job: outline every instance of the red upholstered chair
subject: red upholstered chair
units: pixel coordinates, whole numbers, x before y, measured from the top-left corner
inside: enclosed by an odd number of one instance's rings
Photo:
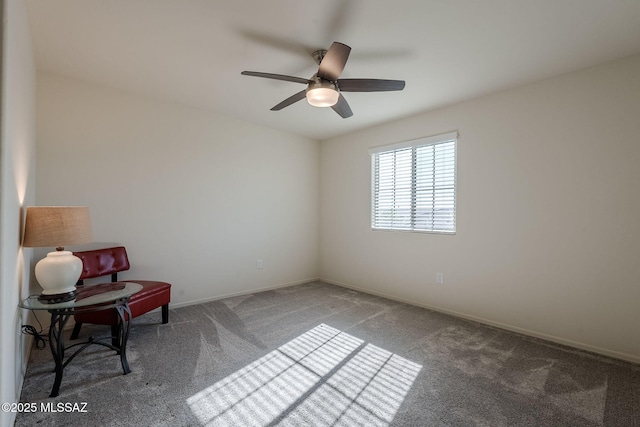
[[[123,246],[79,252],[74,252],[74,255],[80,258],[83,264],[83,269],[77,286],[92,286],[83,284],[85,279],[94,278],[111,275],[111,282],[118,282],[117,273],[123,271],[128,270],[130,266],[126,251]],[[132,295],[129,302],[132,318],[139,316],[157,308],[161,307],[163,324],[168,323],[171,284],[165,282],[142,280],[127,280],[127,282],[137,283],[143,286],[142,290]],[[112,330],[112,337],[116,337],[119,318],[115,309],[111,309],[74,315],[75,323],[71,339],[77,338],[83,323],[110,325]]]

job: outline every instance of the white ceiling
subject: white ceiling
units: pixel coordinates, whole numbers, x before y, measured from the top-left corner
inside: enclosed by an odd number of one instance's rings
[[[241,119],[317,139],[323,139],[387,121],[612,60],[640,53],[640,0],[318,0],[27,0],[37,68],[95,83],[221,112]],[[299,84],[239,75],[244,70],[284,74],[308,78],[318,70],[310,55],[315,49],[328,48],[336,40],[353,47],[342,78],[406,79],[406,88],[403,92],[344,93],[355,115],[344,120],[329,108],[315,108],[302,101],[275,113],[270,108],[305,87]]]

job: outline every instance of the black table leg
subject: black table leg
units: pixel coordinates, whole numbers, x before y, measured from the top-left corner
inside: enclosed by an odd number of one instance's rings
[[[128,302],[124,304],[115,307],[119,317],[118,334],[118,344],[120,357],[123,370],[125,375],[131,372],[126,355],[126,346],[130,329],[131,311]]]
[[[130,296],[141,290],[143,285],[134,283],[114,282],[94,285],[79,292],[74,300],[57,303],[49,301],[43,302],[40,296],[34,295],[20,301],[19,306],[31,310],[47,310],[51,315],[51,320],[48,335],[50,349],[55,366],[55,379],[49,397],[58,397],[65,367],[81,352],[92,345],[101,345],[119,353],[124,375],[131,372],[126,354],[126,347],[130,331],[130,324],[132,313],[128,303]],[[65,346],[64,329],[70,317],[74,315],[100,311],[103,310],[115,310],[119,319],[110,336],[99,338],[89,337],[87,341]],[[111,338],[111,343],[101,341]],[[79,328],[72,334],[74,339]]]
[[[63,375],[64,366],[63,362],[64,358],[64,351],[65,349],[63,332],[64,328],[71,314],[65,313],[52,312],[51,317],[51,324],[49,330],[49,344],[55,364],[55,374],[56,374],[53,387],[49,397],[55,397],[59,395],[59,390]]]
[[[65,311],[51,311],[51,324],[49,330],[49,344],[55,365],[55,380],[49,397],[55,397],[59,395],[59,390],[63,376],[64,368],[78,353],[91,344],[101,344],[92,338],[73,354],[69,358],[65,363],[64,359],[65,355],[64,328],[69,319],[74,311]],[[128,339],[130,328],[131,311],[126,301],[123,303],[117,303],[114,308],[117,312],[119,317],[117,338],[117,346],[102,344],[117,351],[120,356],[123,371],[125,375],[131,372],[126,355],[126,344]],[[68,348],[73,347],[78,344],[74,344]]]

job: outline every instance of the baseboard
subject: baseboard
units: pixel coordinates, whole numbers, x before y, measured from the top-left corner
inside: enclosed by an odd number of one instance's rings
[[[23,344],[23,348],[24,354],[22,354],[21,367],[20,365],[21,373],[21,378],[19,386],[17,391],[21,392],[23,385],[24,379],[30,358],[31,352],[33,347],[34,337],[31,335],[25,335],[25,343]]]
[[[15,402],[20,402],[21,392],[24,384],[24,380],[33,345],[33,341],[34,339],[32,335],[22,334],[24,341],[21,343],[22,347],[20,352],[21,360],[18,361],[19,365],[20,373],[19,379],[15,391]],[[9,415],[8,425],[14,425],[17,416],[17,412],[12,411],[8,411]],[[0,424],[3,422],[0,419]]]
[[[378,296],[454,316],[494,327],[562,345],[567,347],[633,363],[640,364],[640,357],[595,346],[535,331],[456,311],[436,306],[416,302],[385,293],[372,290],[325,278],[311,278],[278,284],[232,293],[183,302],[170,304],[171,309],[206,303],[212,301],[239,296],[313,282],[319,281],[373,295]],[[73,321],[66,325],[65,330],[73,327]],[[159,308],[152,311],[159,311]]]
[[[320,279],[316,278],[309,278],[311,279],[306,279],[258,288],[239,292],[226,294],[178,303],[170,303],[170,309],[174,309],[194,305],[201,304],[226,298],[250,294],[281,288],[317,281]],[[69,321],[65,326],[64,331],[73,329],[75,322]],[[161,307],[159,307],[148,312],[148,313],[159,312],[161,311]]]
[[[637,364],[640,364],[640,357],[624,353],[606,349],[575,341],[507,324],[476,316],[463,313],[448,309],[415,302],[392,295],[367,289],[333,280],[320,277],[319,281],[373,295],[424,308],[491,326],[528,336],[558,344],[582,351],[585,351]]]
[[[170,304],[171,309],[183,307],[200,304],[227,298],[245,295],[271,290],[318,281],[318,278],[310,278],[306,279],[263,287],[248,290],[234,293],[231,293],[184,302]]]

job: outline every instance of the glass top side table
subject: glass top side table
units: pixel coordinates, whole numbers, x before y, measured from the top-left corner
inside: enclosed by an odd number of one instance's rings
[[[55,371],[56,375],[50,397],[58,396],[64,369],[75,357],[79,353],[92,344],[98,344],[115,350],[120,356],[122,367],[125,375],[131,372],[126,357],[126,348],[130,327],[131,312],[128,305],[130,296],[141,290],[143,285],[127,282],[113,282],[94,285],[85,285],[78,287],[78,292],[74,300],[57,303],[48,303],[38,300],[38,295],[33,295],[21,301],[18,306],[30,310],[47,310],[51,315],[51,322],[48,335],[50,347],[55,364]],[[73,344],[65,347],[63,332],[65,326],[70,317],[75,314],[104,310],[115,309],[119,317],[117,337],[108,337],[95,339],[91,336],[88,341]],[[65,351],[79,345],[79,348],[64,361]],[[100,341],[107,338],[113,339],[111,343]]]

